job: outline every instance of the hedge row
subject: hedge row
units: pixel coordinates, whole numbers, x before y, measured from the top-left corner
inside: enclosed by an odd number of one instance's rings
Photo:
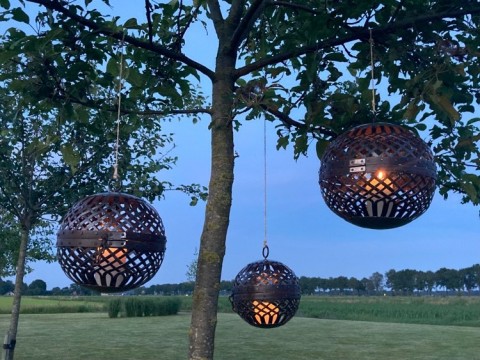
[[[131,297],[120,298],[122,297],[111,298],[107,305],[108,315],[111,318],[115,318],[119,316],[126,317],[160,316],[173,315],[178,313],[181,305],[181,300],[178,298],[171,297],[165,298],[161,297],[157,298]]]

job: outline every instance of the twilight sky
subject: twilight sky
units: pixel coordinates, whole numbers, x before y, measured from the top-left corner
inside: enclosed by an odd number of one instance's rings
[[[309,156],[294,160],[291,149],[277,151],[274,124],[267,123],[267,156],[268,240],[271,260],[277,260],[286,264],[299,276],[335,277],[340,276],[368,277],[375,271],[384,273],[390,269],[436,270],[442,267],[459,269],[480,262],[479,208],[460,204],[460,198],[452,194],[447,201],[436,195],[430,208],[424,215],[404,227],[388,230],[372,230],[360,228],[345,222],[330,211],[323,202],[318,185],[319,161],[312,146]],[[232,210],[222,279],[231,280],[247,263],[261,259],[264,229],[263,178],[263,121],[242,121],[243,125],[235,135],[236,150],[240,156],[236,159]],[[204,218],[204,202],[192,208],[186,195],[168,192],[165,199],[154,203],[165,225],[167,237],[167,249],[164,262],[157,275],[145,285],[182,282],[186,280],[187,265],[193,261],[195,250],[198,246]],[[210,140],[207,119],[195,125],[187,120],[174,121],[165,124],[165,130],[175,132],[176,147],[169,155],[179,156],[178,164],[173,170],[160,175],[177,184],[199,183],[208,186],[210,167]],[[187,40],[186,54],[212,68],[215,54],[214,32],[210,28],[208,39],[204,29],[200,26],[193,29]],[[63,273],[58,264],[33,263],[34,272],[25,277],[27,284],[36,279],[45,279],[48,288],[69,286],[71,282]],[[144,18],[144,3],[129,3],[113,0],[111,14],[131,17],[137,15],[140,23]],[[204,93],[209,93],[210,84],[205,81]],[[19,1],[11,1],[13,7]]]
[[[458,196],[451,195],[448,201],[436,194],[430,208],[425,214],[411,223],[399,228],[387,230],[374,230],[359,228],[339,218],[326,207],[321,196],[318,184],[319,161],[313,151],[308,157],[294,161],[291,150],[276,150],[274,124],[268,123],[267,128],[268,137],[267,144],[267,225],[271,260],[278,260],[290,267],[299,276],[333,277],[338,276],[369,277],[375,270],[384,273],[390,269],[436,270],[442,267],[459,269],[479,262],[480,245],[478,232],[479,218],[478,208],[468,205],[461,205]],[[263,121],[245,122],[236,136],[236,150],[239,155],[236,161],[232,211],[222,278],[230,281],[247,263],[261,259],[264,229],[263,201]],[[194,258],[194,250],[199,247],[199,240],[203,224],[205,203],[201,203],[195,207],[189,206],[189,199],[186,195],[171,192],[166,194],[166,199],[153,203],[165,223],[167,237],[167,249],[164,262],[156,276],[147,285],[186,281],[187,266]],[[178,166],[167,174],[169,180],[185,184],[196,182],[208,185],[210,163],[209,134],[206,121],[195,125],[176,120],[167,126],[176,132],[176,148],[173,153],[179,156]],[[71,282],[63,273],[58,264],[40,264],[34,264],[35,271],[26,277],[27,283],[39,278],[45,280],[49,289],[56,286],[68,286]]]

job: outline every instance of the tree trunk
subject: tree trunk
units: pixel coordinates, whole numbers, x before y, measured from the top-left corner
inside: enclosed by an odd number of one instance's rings
[[[4,360],[13,360],[14,356],[14,350],[16,343],[16,339],[19,319],[23,281],[25,272],[25,267],[27,247],[29,238],[29,227],[22,226],[21,235],[21,240],[17,265],[16,270],[16,274],[14,294],[11,316],[10,327],[5,337],[3,357]]]
[[[214,345],[214,338],[217,320],[217,309],[219,289],[228,226],[232,199],[231,195],[234,175],[234,159],[232,114],[234,83],[232,75],[235,62],[235,57],[230,54],[224,54],[220,51],[217,57],[216,73],[217,77],[213,83],[211,137],[211,175],[209,185],[209,194],[206,209],[204,225],[202,233],[197,266],[197,274],[193,298],[191,324],[189,337],[190,341],[189,356],[190,360],[202,360],[213,359]]]

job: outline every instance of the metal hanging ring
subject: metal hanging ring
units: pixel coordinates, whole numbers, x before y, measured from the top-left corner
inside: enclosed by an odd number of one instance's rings
[[[269,249],[268,245],[266,245],[263,247],[262,254],[265,260],[266,259],[267,259],[269,255]]]

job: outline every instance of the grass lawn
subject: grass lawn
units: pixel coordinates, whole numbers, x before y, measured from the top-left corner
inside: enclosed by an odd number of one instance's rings
[[[222,360],[361,360],[391,359],[480,360],[480,327],[403,324],[334,320],[326,320],[296,317],[283,327],[269,330],[253,328],[234,314],[220,314],[217,329],[215,359]],[[186,313],[164,317],[122,318],[109,319],[106,313],[72,313],[68,314],[21,314],[15,360],[63,359],[67,360],[134,359],[144,360],[155,359],[175,360],[187,358],[190,315]],[[10,315],[0,315],[0,333],[2,337],[8,327]]]

